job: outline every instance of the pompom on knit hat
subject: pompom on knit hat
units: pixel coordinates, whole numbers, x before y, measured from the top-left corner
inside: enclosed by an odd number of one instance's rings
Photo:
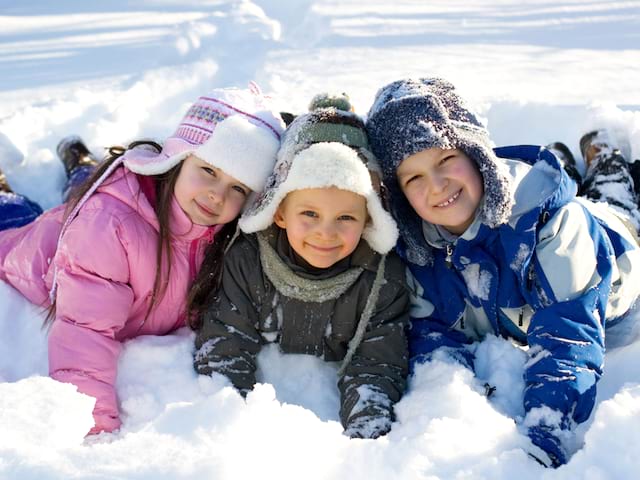
[[[273,217],[278,207],[287,194],[295,190],[334,187],[361,195],[366,199],[370,220],[366,226],[362,236],[374,251],[385,254],[394,247],[398,237],[397,227],[392,217],[384,208],[373,186],[370,171],[375,171],[377,162],[370,150],[363,120],[353,112],[345,94],[338,96],[340,101],[327,101],[327,96],[322,96],[322,101],[318,104],[315,97],[311,104],[315,109],[296,118],[285,131],[274,170],[262,192],[240,217],[239,226],[247,234],[267,229],[273,222]]]
[[[124,165],[134,172],[144,175],[154,175],[164,173],[192,154],[239,180],[255,191],[260,191],[272,170],[284,125],[278,113],[270,109],[268,98],[264,96],[257,85],[252,82],[249,89],[226,88],[213,90],[209,94],[202,96],[190,107],[174,133],[164,142],[162,150],[159,154],[143,148],[128,150],[123,156]]]
[[[384,182],[389,191],[392,212],[397,222],[404,245],[398,251],[407,261],[420,265],[428,265],[432,259],[431,248],[426,244],[422,231],[422,220],[415,212],[406,199],[397,182],[396,170],[403,160],[414,154],[433,147],[445,149],[459,149],[475,162],[483,178],[484,194],[479,213],[482,222],[492,228],[508,222],[514,202],[513,187],[506,164],[496,156],[487,130],[456,93],[453,84],[438,78],[396,80],[379,90],[367,117],[366,126],[373,152],[379,160],[382,169]]]

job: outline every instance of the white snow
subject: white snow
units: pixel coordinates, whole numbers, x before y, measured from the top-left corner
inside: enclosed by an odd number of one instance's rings
[[[640,158],[640,82],[638,29],[640,2],[577,0],[395,0],[112,0],[108,2],[24,0],[0,5],[0,164],[15,190],[27,194],[47,208],[59,204],[64,172],[54,153],[57,140],[70,133],[81,135],[95,152],[141,137],[164,138],[174,129],[188,105],[207,89],[257,81],[285,111],[302,112],[315,94],[325,91],[347,91],[357,112],[365,115],[379,86],[406,76],[441,76],[454,83],[487,122],[496,144],[565,142],[579,159],[578,138],[588,129],[604,125],[629,138],[633,158]],[[608,333],[605,374],[599,384],[598,403],[591,420],[578,428],[579,449],[567,466],[547,471],[525,455],[530,443],[514,420],[522,421],[524,351],[492,336],[476,347],[478,377],[441,357],[418,369],[403,400],[396,407],[398,420],[390,434],[377,440],[350,440],[340,432],[335,366],[307,356],[283,356],[272,346],[260,354],[260,385],[244,400],[223,377],[198,377],[191,366],[193,336],[185,329],[164,337],[143,337],[127,343],[120,361],[117,387],[124,421],[121,432],[83,439],[91,423],[92,400],[47,377],[46,332],[41,329],[42,313],[7,286],[0,283],[0,479],[186,479],[205,478],[228,479],[391,479],[634,479],[640,469],[640,330],[634,317]],[[498,387],[490,401],[483,395],[485,381]]]
[[[482,300],[486,300],[489,298],[492,276],[490,272],[481,270],[480,265],[478,264],[468,264],[461,272],[470,294]]]

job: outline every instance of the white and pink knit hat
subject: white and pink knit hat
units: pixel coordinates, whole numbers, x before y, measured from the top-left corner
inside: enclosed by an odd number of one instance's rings
[[[130,170],[141,175],[154,175],[164,173],[192,154],[234,177],[256,192],[261,191],[274,166],[284,124],[279,114],[270,108],[269,100],[255,83],[251,82],[248,89],[227,88],[214,90],[207,95],[200,97],[189,109],[173,135],[166,140],[160,153],[141,146],[128,150],[110,165],[81,198],[65,220],[58,239],[58,249],[63,234],[82,206],[111,173],[123,163]],[[57,286],[57,270],[54,266],[52,285],[49,294],[51,302],[54,302]]]
[[[279,114],[270,108],[268,98],[264,96],[255,83],[251,83],[249,89],[226,88],[214,90],[207,95],[201,96],[189,109],[173,135],[165,140],[162,151],[158,154],[143,148],[135,148],[126,152],[123,156],[124,165],[136,174],[153,175],[166,172],[189,155],[193,154],[239,180],[255,191],[260,191],[273,168],[284,126]]]

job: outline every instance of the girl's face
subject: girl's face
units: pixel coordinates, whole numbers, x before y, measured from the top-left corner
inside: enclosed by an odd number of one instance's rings
[[[184,161],[175,184],[174,193],[181,208],[195,224],[209,226],[228,223],[238,216],[248,197],[252,191],[247,186],[228,174],[194,155],[189,155]]]
[[[474,162],[461,150],[453,149],[430,148],[410,156],[401,163],[397,170],[398,183],[412,207],[423,220],[433,224],[442,226],[452,233],[460,235],[471,225],[483,195],[483,180]]]
[[[311,265],[317,268],[327,268],[351,254],[358,245],[368,217],[365,197],[351,192],[332,187],[328,188],[297,190],[289,193],[279,206],[274,216],[274,222],[286,232],[289,243],[296,253]]]

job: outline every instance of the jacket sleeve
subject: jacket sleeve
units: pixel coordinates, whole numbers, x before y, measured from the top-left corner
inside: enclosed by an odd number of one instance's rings
[[[129,269],[126,246],[122,243],[121,226],[115,216],[103,214],[95,210],[83,209],[70,225],[64,234],[62,243],[56,254],[57,277],[56,316],[48,336],[50,374],[54,379],[76,385],[79,391],[95,398],[96,402],[93,413],[95,425],[90,433],[114,430],[120,426],[115,388],[117,363],[122,344],[115,337],[127,320],[133,301],[133,293],[129,285]]]
[[[248,292],[249,287],[256,285],[259,270],[259,260],[256,248],[245,238],[240,238],[225,255],[221,287],[218,293],[211,293],[208,306],[202,318],[202,327],[197,333],[195,343],[194,367],[198,373],[208,375],[219,373],[228,377],[234,386],[244,395],[253,388],[255,382],[256,358],[261,346],[261,339],[256,327],[258,319],[258,306],[252,300]]]
[[[596,384],[602,374],[604,357],[604,323],[613,270],[611,246],[598,222],[575,202],[561,209],[540,229],[534,259],[530,265],[531,291],[527,292],[535,311],[527,333],[530,359],[525,367],[524,407],[526,412],[538,407],[546,407],[560,414],[556,423],[544,418],[530,429],[530,436],[535,443],[553,455],[564,458],[564,451],[553,452],[549,450],[558,449],[557,432],[588,419],[594,406],[596,394]]]
[[[406,269],[407,280],[411,293],[410,325],[409,336],[410,374],[415,370],[416,365],[429,361],[436,350],[441,349],[449,356],[471,370],[474,370],[474,355],[466,346],[472,342],[463,332],[455,329],[453,325],[443,320],[437,305],[437,300],[442,301],[449,296],[445,290],[448,286],[431,279],[433,275],[424,276],[429,281],[424,285],[415,277],[409,268]],[[464,301],[462,305],[461,315],[464,310]]]
[[[36,305],[45,307],[49,305],[48,289],[45,280],[46,275],[55,252],[60,231],[64,206],[59,206],[46,212],[30,224],[4,231],[0,231],[0,278],[19,291],[23,296]]]
[[[387,270],[389,274],[385,276],[385,284],[381,289],[376,308],[359,346],[339,382],[341,397],[340,417],[347,436],[363,438],[375,438],[388,432],[394,419],[393,407],[405,391],[408,366],[408,349],[406,335],[408,323],[409,294],[404,281],[403,267],[395,256],[387,260]]]

